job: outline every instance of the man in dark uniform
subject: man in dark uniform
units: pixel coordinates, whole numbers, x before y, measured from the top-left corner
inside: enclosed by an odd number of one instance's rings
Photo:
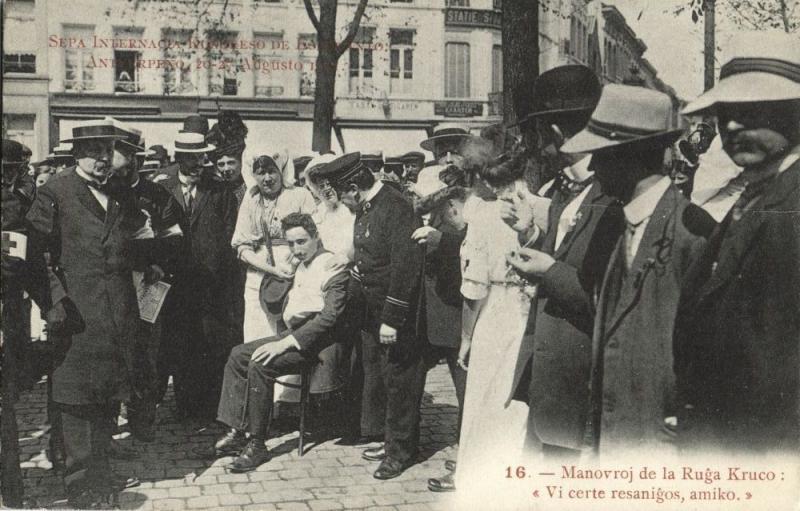
[[[320,182],[327,180],[340,196],[343,203],[357,215],[354,230],[355,266],[351,273],[350,299],[363,304],[362,343],[365,380],[363,396],[362,433],[384,427],[384,446],[364,451],[364,458],[382,462],[373,475],[379,479],[389,479],[398,476],[412,464],[417,453],[419,437],[420,404],[425,382],[424,335],[419,335],[424,325],[424,314],[421,310],[423,252],[410,235],[422,224],[412,206],[400,193],[381,183],[361,161],[360,153],[349,153],[324,166],[319,176]]]
[[[170,192],[160,185],[141,178],[137,171],[135,155],[143,149],[140,131],[112,119],[117,133],[124,138],[115,142],[115,153],[112,166],[115,174],[111,179],[120,189],[118,194],[132,194],[132,207],[145,213],[149,219],[144,229],[135,235],[131,245],[131,253],[139,265],[151,268],[148,283],[153,283],[176,271],[183,246],[182,232],[180,228],[182,209]],[[162,322],[160,316],[154,324],[140,319],[136,338],[135,367],[132,396],[128,406],[128,420],[132,435],[141,441],[150,442],[155,438],[154,426],[159,392],[157,364]]]
[[[109,496],[129,482],[111,472],[108,458],[114,420],[120,401],[129,398],[134,339],[138,317],[138,309],[132,277],[133,265],[128,256],[128,241],[143,224],[110,196],[106,187],[111,168],[114,140],[119,139],[109,121],[91,121],[74,126],[72,132],[73,152],[78,165],[62,172],[39,190],[27,218],[38,249],[49,252],[63,289],[51,297],[57,309],[64,310],[63,290],[67,290],[85,324],[85,330],[59,348],[53,378],[53,399],[60,407],[66,456],[65,486],[72,507],[85,508],[110,505]]]
[[[4,504],[11,507],[23,507],[23,484],[19,464],[19,448],[17,427],[13,404],[17,401],[20,388],[27,376],[24,372],[27,346],[30,341],[24,327],[26,323],[26,311],[23,305],[23,292],[27,292],[36,302],[41,310],[48,311],[50,307],[49,283],[44,257],[28,246],[28,231],[25,219],[34,199],[36,190],[33,180],[24,170],[23,146],[15,141],[4,139],[2,143],[2,376],[2,401],[4,405],[0,430],[2,441],[2,492]]]

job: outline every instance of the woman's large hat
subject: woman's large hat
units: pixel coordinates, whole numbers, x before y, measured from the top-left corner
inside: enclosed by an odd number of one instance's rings
[[[556,116],[562,114],[584,112],[588,114],[596,107],[601,95],[602,87],[595,73],[588,67],[581,65],[564,65],[549,70],[543,73],[535,80],[532,107],[532,111],[519,122],[519,125],[537,118]]]
[[[453,123],[443,123],[435,126],[432,136],[427,139],[422,141],[419,145],[424,149],[433,152],[437,144],[445,142],[453,142],[459,144],[473,137],[465,126]]]
[[[719,103],[744,103],[789,100],[800,100],[800,37],[795,34],[757,32],[740,36],[731,41],[731,56],[721,68],[719,81],[717,85],[694,100],[682,111],[685,115],[696,114],[714,107]]]
[[[121,140],[126,137],[119,133],[111,120],[104,119],[102,120],[94,120],[82,122],[75,125],[72,129],[72,137],[61,141],[62,142],[72,142],[96,139],[102,139]]]
[[[673,106],[671,98],[663,93],[643,87],[613,84],[605,85],[598,104],[585,128],[565,143],[560,150],[565,153],[589,153],[624,146],[646,144],[657,146],[666,146],[677,140],[683,130],[672,128]]]
[[[187,132],[179,132],[176,136],[174,144],[174,149],[175,153],[207,153],[215,150],[215,146],[206,143],[205,138],[202,134]]]

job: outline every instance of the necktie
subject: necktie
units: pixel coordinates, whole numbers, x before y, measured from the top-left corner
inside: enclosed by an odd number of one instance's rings
[[[634,261],[638,247],[635,247],[634,244],[637,228],[642,224],[643,220],[637,223],[626,221],[625,251],[626,263],[626,267],[630,270]]]
[[[192,193],[195,187],[191,186],[187,186],[184,193],[184,199],[186,207],[186,212],[188,216],[191,216],[193,212],[193,198]]]

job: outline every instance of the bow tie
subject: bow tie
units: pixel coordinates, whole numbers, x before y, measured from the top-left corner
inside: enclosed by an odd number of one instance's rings
[[[110,186],[108,181],[102,183],[92,180],[85,180],[88,186],[97,190],[108,195]]]
[[[587,187],[593,182],[593,176],[581,182],[572,179],[565,174],[565,172],[561,171],[555,176],[552,188],[553,192],[557,191],[566,196],[577,196]]]

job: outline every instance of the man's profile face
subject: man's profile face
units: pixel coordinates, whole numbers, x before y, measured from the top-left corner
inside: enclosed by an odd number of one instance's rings
[[[114,144],[113,140],[107,139],[89,139],[76,142],[75,152],[77,162],[82,170],[92,177],[102,182],[106,180],[112,169],[111,164],[114,152]]]
[[[205,160],[205,153],[196,153],[176,152],[175,159],[178,164],[180,169],[180,173],[187,177],[199,180],[203,171],[203,164]]]
[[[114,147],[114,152],[112,160],[112,169],[115,174],[124,177],[129,175],[132,170],[132,164],[135,158],[135,150],[126,145],[117,143]]]
[[[309,260],[319,250],[319,240],[318,236],[311,236],[305,228],[299,226],[288,229],[285,233],[288,245],[292,254],[301,262]]]
[[[592,159],[590,165],[590,170],[595,171],[595,176],[602,189],[603,193],[626,202],[632,195],[636,182],[621,162],[624,161],[624,154],[613,150],[607,150],[598,152],[592,155]]]
[[[795,134],[800,128],[791,125],[790,116],[785,113],[786,102],[756,102],[752,103],[723,103],[718,109],[718,127],[724,150],[737,165],[743,167],[756,166],[771,161],[785,153],[790,146],[789,135],[793,130]]]
[[[346,187],[340,189],[336,189],[336,191],[339,196],[341,203],[345,205],[350,211],[355,212],[359,209],[361,202],[361,192],[355,184],[351,184]]]
[[[238,159],[228,155],[224,155],[217,159],[216,164],[218,172],[223,179],[227,181],[236,181],[241,175],[241,161]]]

